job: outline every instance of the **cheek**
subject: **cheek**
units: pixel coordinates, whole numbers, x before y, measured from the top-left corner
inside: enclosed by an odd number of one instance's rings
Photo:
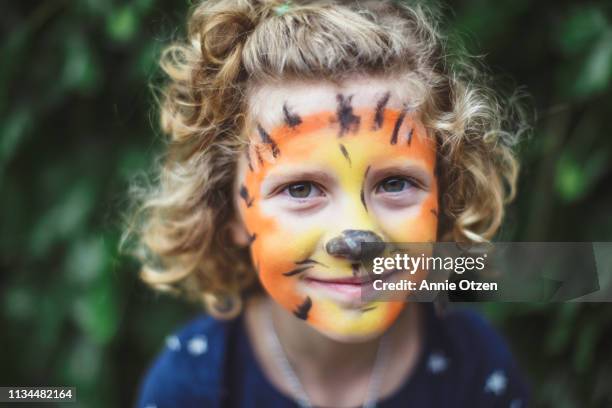
[[[260,259],[259,278],[262,285],[265,289],[279,304],[283,305],[289,310],[294,311],[296,307],[304,301],[304,294],[300,293],[298,284],[299,278],[295,276],[285,276],[300,267],[296,263],[308,258],[315,248],[321,234],[318,230],[313,230],[306,232],[293,234],[286,231],[280,230],[275,233],[262,237],[260,252],[254,255]],[[254,252],[258,249],[254,248]]]
[[[307,258],[313,253],[316,248],[323,231],[318,228],[309,228],[311,229],[300,231],[294,231],[282,229],[262,233],[260,243],[253,247],[253,254],[259,261],[260,271],[262,278],[273,279],[287,280],[283,273],[289,272],[295,268],[295,264]]]
[[[298,229],[292,229],[287,227],[273,218],[263,215],[255,205],[246,212],[246,223],[250,233],[256,237],[251,244],[251,252],[253,263],[257,270],[260,280],[266,291],[275,297],[281,304],[292,305],[298,304],[301,298],[295,289],[298,280],[294,277],[284,275],[296,269],[296,263],[310,257],[315,250],[324,230],[315,227]]]

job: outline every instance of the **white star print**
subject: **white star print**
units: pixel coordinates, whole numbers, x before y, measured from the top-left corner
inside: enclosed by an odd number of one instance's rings
[[[158,407],[154,404],[149,404],[144,407],[146,408],[156,408]]]
[[[173,351],[177,351],[181,349],[181,345],[180,341],[178,337],[173,335],[174,336],[168,336],[165,341],[168,348],[169,349]]]
[[[189,353],[195,356],[201,355],[207,351],[207,340],[205,336],[199,335],[201,336],[195,336],[189,340],[187,345],[187,349]]]
[[[505,390],[507,383],[507,379],[505,374],[500,370],[496,370],[489,376],[486,382],[484,389],[485,392],[491,392],[498,396],[502,394]]]
[[[435,374],[445,371],[448,365],[448,361],[446,357],[439,353],[432,353],[429,358],[427,364],[429,371]]]

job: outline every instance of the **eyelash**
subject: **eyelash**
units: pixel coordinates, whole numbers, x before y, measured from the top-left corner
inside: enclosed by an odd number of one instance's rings
[[[313,197],[308,196],[303,198],[291,196],[289,190],[292,186],[305,185],[309,185],[313,188],[318,189],[322,194],[320,195],[325,196],[325,189],[317,183],[310,181],[304,180],[295,182],[288,183],[281,186],[277,189],[275,194],[283,194],[283,193],[295,200],[306,200]],[[396,176],[387,177],[377,183],[375,189],[374,188],[375,193],[382,193],[393,194],[393,192],[384,192],[380,191],[385,182],[395,179],[401,180],[407,182],[412,188],[425,189],[422,183],[414,177],[404,176]],[[399,193],[406,190],[404,190],[395,193]]]
[[[302,185],[309,185],[314,188],[318,189],[322,194],[320,195],[325,196],[325,190],[322,186],[317,183],[311,181],[303,180],[301,181],[293,182],[285,184],[281,186],[277,189],[275,194],[282,194],[286,193],[291,199],[302,201],[313,197],[306,197],[300,198],[291,196],[289,192],[289,188],[293,186]]]
[[[414,188],[421,189],[425,189],[422,183],[418,180],[412,177],[406,176],[390,176],[385,178],[376,184],[375,192],[380,192],[380,190],[386,182],[393,180],[400,180],[405,182],[409,184],[409,186]],[[390,192],[385,192],[388,193]]]

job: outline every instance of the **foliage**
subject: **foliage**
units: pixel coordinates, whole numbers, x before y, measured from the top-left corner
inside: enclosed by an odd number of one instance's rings
[[[137,280],[137,265],[116,253],[129,179],[146,172],[161,144],[157,134],[153,100],[149,85],[157,80],[156,59],[162,46],[178,33],[189,3],[166,0],[84,1],[44,0],[37,2],[12,2],[0,16],[3,41],[0,48],[0,190],[2,198],[0,216],[0,287],[2,342],[0,385],[76,385],[80,407],[131,406],[140,376],[172,329],[198,311],[196,307],[151,293]],[[500,77],[497,82],[504,87],[525,86],[538,113],[532,137],[519,145],[523,166],[518,199],[510,210],[501,240],[612,241],[612,121],[608,120],[612,107],[612,21],[608,2],[500,0],[460,0],[444,9],[451,22],[450,31],[467,39],[469,51],[480,56]],[[612,405],[612,353],[606,345],[612,332],[612,307],[605,304],[488,304],[482,308],[504,332],[532,382],[536,406],[573,407]]]

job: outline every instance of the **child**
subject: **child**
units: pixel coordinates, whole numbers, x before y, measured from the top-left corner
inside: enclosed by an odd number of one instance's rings
[[[512,196],[518,167],[511,150],[514,135],[503,120],[505,110],[470,63],[452,64],[432,17],[419,7],[386,0],[358,1],[328,0],[313,1],[209,0],[196,5],[189,20],[188,42],[168,47],[161,64],[169,77],[161,109],[162,127],[171,138],[157,185],[143,201],[139,231],[144,280],[156,289],[178,291],[203,301],[211,317],[200,317],[167,339],[167,347],[145,376],[138,407],[494,407],[524,407],[527,403],[526,388],[502,340],[479,316],[465,311],[434,312],[432,305],[407,302],[362,302],[361,289],[370,282],[360,262],[367,258],[362,242],[484,241],[491,238],[501,223],[504,203]]]

